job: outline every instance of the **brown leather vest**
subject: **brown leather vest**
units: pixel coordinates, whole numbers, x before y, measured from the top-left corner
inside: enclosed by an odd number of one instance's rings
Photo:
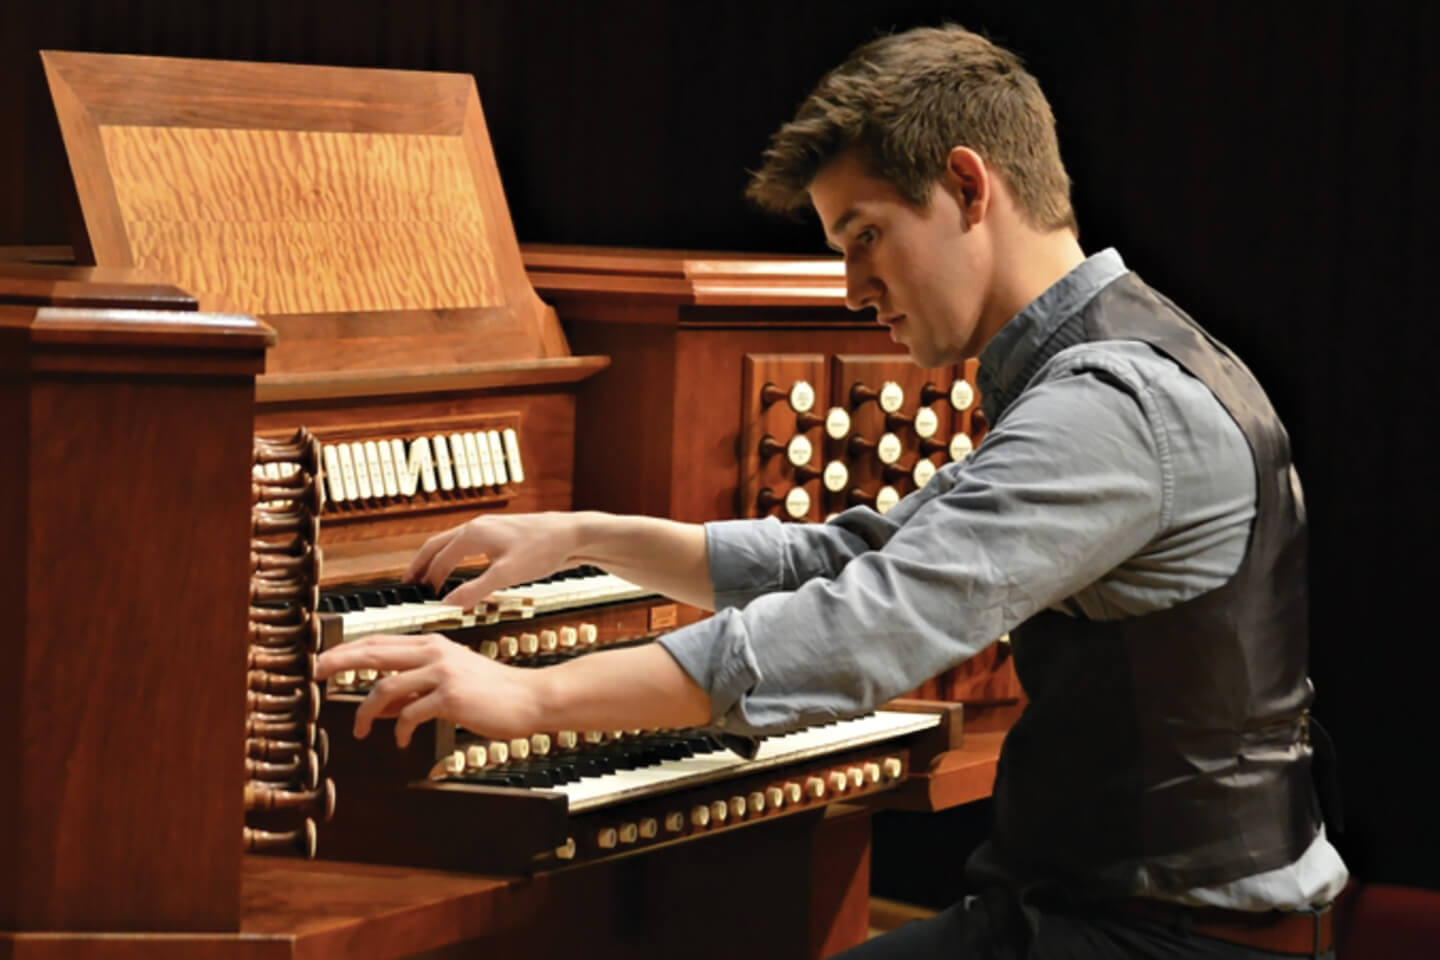
[[[1293,485],[1288,438],[1260,385],[1233,354],[1132,273],[1113,281],[1059,329],[1037,364],[1071,343],[1118,339],[1144,341],[1205,384],[1240,426],[1253,454],[1257,475],[1257,512],[1242,565],[1226,585],[1173,607],[1146,615],[1102,623],[1045,611],[1011,632],[1017,674],[1031,702],[1004,742],[994,793],[995,821],[992,836],[970,862],[975,873],[1033,889],[1054,889],[1079,898],[1134,895],[1142,866],[1153,882],[1169,892],[1214,885],[1295,862],[1317,835],[1320,814],[1311,776],[1308,709],[1313,694],[1307,675],[1306,523],[1299,491]]]

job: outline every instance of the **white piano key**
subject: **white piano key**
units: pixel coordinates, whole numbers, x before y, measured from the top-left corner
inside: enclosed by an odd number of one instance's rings
[[[506,428],[503,433],[503,437],[507,455],[508,466],[511,477],[513,483],[518,484],[523,483],[525,478],[523,466],[521,460],[521,452],[516,431],[512,428]]]
[[[431,438],[431,444],[439,477],[440,489],[451,492],[455,487],[455,482],[448,450],[448,441],[443,435],[436,435]]]
[[[503,443],[497,430],[490,430],[481,434],[482,439],[488,442],[491,460],[495,474],[495,480],[498,485],[505,485],[509,483],[505,462]]]
[[[391,452],[391,457],[396,475],[399,495],[406,498],[414,497],[419,483],[419,474],[418,465],[412,465],[411,458],[407,453],[405,442],[398,438],[392,438],[390,442]]]
[[[396,497],[400,494],[400,490],[392,447],[390,441],[381,439],[377,444],[384,491],[387,497]]]
[[[450,434],[449,440],[450,458],[455,471],[457,487],[461,489],[472,489],[474,485],[470,468],[468,456],[463,439],[459,433]]]
[[[338,503],[347,501],[339,455],[334,444],[324,444],[321,449],[326,472],[325,477],[330,493],[330,499]]]
[[[486,486],[495,487],[499,483],[492,459],[488,442],[484,432],[477,431],[471,434],[475,441],[482,472]]]
[[[363,442],[364,459],[369,471],[370,483],[373,497],[378,500],[383,499],[387,494],[380,462],[378,447],[375,441],[368,440]]]
[[[342,467],[343,479],[347,499],[353,501],[361,499],[360,484],[359,478],[364,468],[357,470],[354,458],[354,445],[349,443],[342,443],[337,445]]]
[[[411,441],[410,455],[411,460],[417,463],[419,472],[420,484],[426,493],[434,493],[437,488],[437,484],[434,466],[432,460],[429,440],[422,436]]]

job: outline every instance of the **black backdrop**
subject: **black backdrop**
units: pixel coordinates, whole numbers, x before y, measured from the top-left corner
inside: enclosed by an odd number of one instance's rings
[[[747,2],[480,0],[269,0],[233,5],[174,0],[9,0],[0,19],[0,244],[66,242],[57,181],[65,169],[35,51],[53,48],[474,72],[521,241],[807,252],[824,250],[814,224],[777,222],[745,207],[740,191],[766,140],[824,70],[880,31],[954,19],[1020,52],[1053,100],[1087,251],[1115,244],[1132,266],[1237,349],[1257,371],[1291,430],[1312,519],[1313,661],[1318,713],[1338,739],[1349,829],[1337,841],[1359,878],[1440,887],[1440,831],[1428,779],[1440,723],[1431,712],[1436,619],[1430,605],[1439,512],[1431,464],[1435,320],[1426,271],[1437,217],[1437,63],[1440,7],[1435,4],[1131,2],[1080,4],[921,0],[850,5],[830,0]]]

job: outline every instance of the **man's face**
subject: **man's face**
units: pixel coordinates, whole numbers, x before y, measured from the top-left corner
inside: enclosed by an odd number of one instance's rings
[[[874,306],[878,321],[890,329],[892,340],[906,345],[914,361],[925,368],[957,362],[977,351],[968,348],[974,337],[985,298],[989,257],[984,238],[966,226],[960,203],[943,182],[934,186],[929,206],[918,210],[887,182],[868,173],[854,151],[846,152],[822,169],[809,188],[812,204],[821,218],[829,244],[845,256],[848,306],[855,311]]]

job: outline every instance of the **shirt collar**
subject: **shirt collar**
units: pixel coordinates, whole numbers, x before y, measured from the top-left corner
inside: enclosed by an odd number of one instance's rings
[[[1128,271],[1115,248],[1107,248],[1090,256],[1034,299],[999,330],[980,354],[978,382],[987,419],[992,425],[1047,360],[1071,343],[1056,336],[1067,321],[1078,313],[1108,284]]]

